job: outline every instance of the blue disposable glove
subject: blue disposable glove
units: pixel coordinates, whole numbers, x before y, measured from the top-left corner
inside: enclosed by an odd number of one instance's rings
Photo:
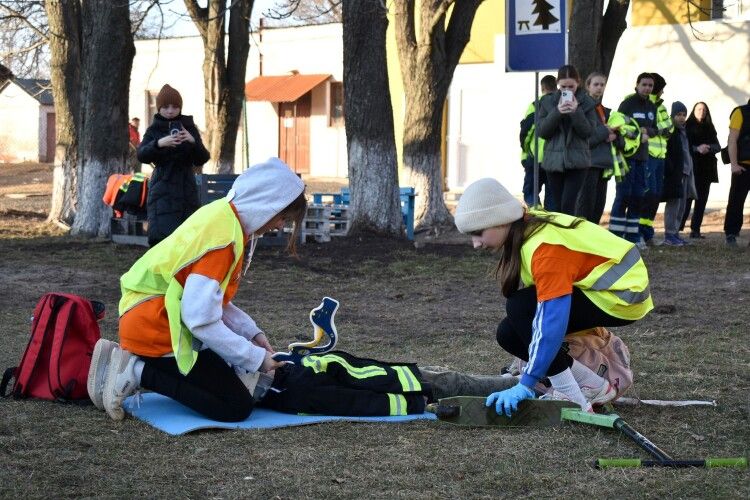
[[[494,405],[497,414],[501,415],[504,412],[506,416],[510,417],[512,413],[516,411],[520,401],[527,399],[532,399],[536,396],[533,391],[525,385],[519,383],[509,389],[493,393],[488,396],[485,403],[487,407]]]

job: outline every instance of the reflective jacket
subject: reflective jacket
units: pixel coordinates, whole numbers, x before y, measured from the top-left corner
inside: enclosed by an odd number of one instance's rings
[[[666,156],[666,145],[669,138],[674,131],[674,125],[669,113],[663,104],[663,100],[655,95],[651,94],[650,99],[657,109],[656,116],[656,123],[657,135],[648,138],[648,148],[649,156],[659,159],[664,159]]]

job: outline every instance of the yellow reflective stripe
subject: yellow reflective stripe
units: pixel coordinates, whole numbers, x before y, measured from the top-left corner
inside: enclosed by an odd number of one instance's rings
[[[395,371],[398,376],[399,381],[404,392],[422,392],[421,384],[417,378],[409,368],[405,366],[392,366],[393,370]]]
[[[352,378],[362,379],[387,375],[386,370],[379,366],[374,365],[363,367],[354,367],[343,358],[337,355],[332,354],[312,355],[304,357],[302,360],[303,366],[310,367],[317,373],[326,372],[329,363],[337,363],[343,367]]]
[[[397,394],[387,393],[389,400],[389,416],[398,416],[407,414],[407,402],[405,397],[401,394]]]
[[[642,225],[650,227],[653,227],[654,223],[654,221],[650,219],[642,218],[639,220],[639,224]]]

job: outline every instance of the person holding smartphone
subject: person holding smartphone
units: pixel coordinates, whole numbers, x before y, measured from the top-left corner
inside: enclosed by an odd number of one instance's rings
[[[538,134],[545,140],[543,169],[547,172],[547,196],[553,199],[550,204],[560,212],[577,216],[577,200],[591,163],[591,158],[588,140],[596,126],[597,120],[594,101],[580,85],[580,77],[575,67],[571,65],[566,65],[559,68],[557,78],[558,91],[546,95],[540,100]]]
[[[210,156],[202,142],[200,134],[191,116],[182,114],[182,98],[179,92],[168,84],[163,86],[156,98],[158,113],[154,116],[153,121],[146,131],[137,152],[139,162],[153,164],[154,168],[149,184],[147,207],[149,245],[154,246],[168,236],[200,206],[193,167],[205,164]]]

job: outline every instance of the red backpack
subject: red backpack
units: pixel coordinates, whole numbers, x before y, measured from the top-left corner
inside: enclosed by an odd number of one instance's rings
[[[16,398],[25,398],[30,397],[51,400],[78,400],[88,398],[87,387],[87,377],[94,347],[100,336],[100,332],[97,320],[104,318],[104,303],[91,301],[77,295],[58,293],[47,293],[38,301],[33,316],[30,340],[18,366],[6,369],[0,384],[0,395],[7,398],[6,389],[11,379],[16,378],[10,394]]]

